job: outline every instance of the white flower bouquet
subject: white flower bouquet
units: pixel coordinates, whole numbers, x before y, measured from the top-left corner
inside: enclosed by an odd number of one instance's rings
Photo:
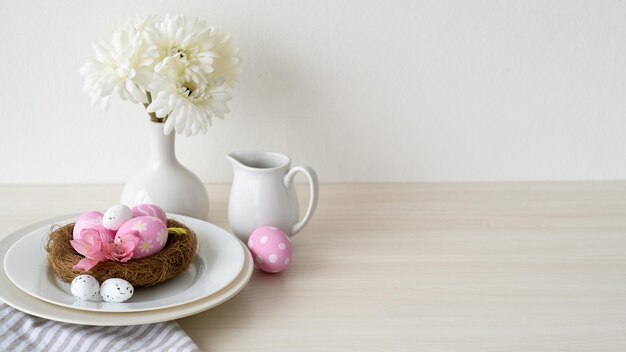
[[[104,110],[108,110],[110,97],[114,92],[123,100],[144,105],[152,121],[164,124],[164,133],[169,134],[174,130],[187,136],[206,131],[213,117],[222,118],[229,112],[227,103],[231,98],[229,91],[237,80],[240,69],[240,59],[237,48],[232,47],[229,35],[196,18],[190,19],[181,14],[130,19],[113,30],[109,39],[93,46],[97,57],[81,67],[80,72],[85,78],[84,90],[90,94],[94,104],[100,102]]]

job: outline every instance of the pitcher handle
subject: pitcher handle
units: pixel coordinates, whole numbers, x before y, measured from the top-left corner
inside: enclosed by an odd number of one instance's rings
[[[287,173],[284,179],[285,186],[289,188],[293,181],[297,172],[302,172],[308,178],[310,191],[310,196],[308,208],[303,218],[291,227],[291,236],[295,235],[298,232],[306,225],[311,218],[315,210],[317,203],[319,190],[317,174],[310,166],[295,166]]]

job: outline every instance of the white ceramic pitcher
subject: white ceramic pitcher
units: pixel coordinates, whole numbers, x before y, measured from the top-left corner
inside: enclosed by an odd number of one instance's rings
[[[283,230],[287,235],[292,236],[301,230],[311,218],[316,207],[318,196],[318,181],[316,173],[310,166],[297,166],[290,169],[291,160],[286,155],[270,152],[235,152],[225,156],[232,164],[234,171],[234,178],[230,195],[228,211],[229,224],[234,233],[245,243],[252,232],[262,226],[275,226]],[[308,179],[311,193],[307,211],[302,219],[298,220],[299,214],[297,197],[293,184],[294,178],[297,172],[302,172]]]

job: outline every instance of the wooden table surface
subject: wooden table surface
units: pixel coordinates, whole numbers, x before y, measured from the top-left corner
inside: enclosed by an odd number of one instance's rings
[[[425,183],[421,184],[322,184],[316,217],[293,241],[295,249],[293,265],[285,272],[276,276],[255,271],[249,285],[233,299],[209,311],[178,321],[204,351],[626,351],[626,183]],[[0,186],[0,236],[41,219],[93,209],[104,209],[117,201],[122,186]],[[229,185],[207,185],[211,201],[210,221],[225,228]]]

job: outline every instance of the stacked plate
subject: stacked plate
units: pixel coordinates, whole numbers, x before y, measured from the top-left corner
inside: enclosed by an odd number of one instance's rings
[[[138,288],[129,302],[115,304],[96,301],[76,301],[70,291],[70,285],[60,280],[48,265],[44,245],[51,228],[57,225],[61,226],[75,221],[79,213],[46,220],[21,229],[0,240],[0,257],[5,264],[0,272],[0,300],[26,313],[53,320],[84,325],[135,325],[172,320],[195,314],[223,303],[243,289],[250,279],[253,269],[252,258],[241,242],[234,236],[223,229],[204,221],[172,213],[167,216],[183,223],[196,232],[198,239],[198,252],[191,266],[186,272],[167,282],[148,288]]]

